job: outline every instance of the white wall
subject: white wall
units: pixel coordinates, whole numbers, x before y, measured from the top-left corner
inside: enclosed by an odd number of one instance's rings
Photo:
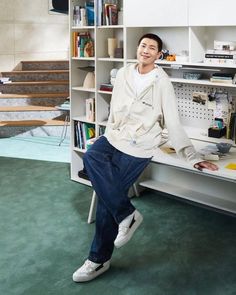
[[[41,60],[64,59],[68,59],[69,41],[69,19],[68,15],[62,14],[49,14],[48,9],[48,4],[49,0],[0,0],[0,72],[11,70],[22,60]]]

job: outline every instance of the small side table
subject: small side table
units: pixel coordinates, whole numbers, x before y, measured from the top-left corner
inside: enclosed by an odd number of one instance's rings
[[[56,106],[57,109],[61,111],[64,111],[65,113],[65,118],[62,131],[61,134],[61,135],[59,143],[59,147],[65,139],[66,138],[67,130],[68,127],[70,122],[70,109],[67,107],[60,106]]]

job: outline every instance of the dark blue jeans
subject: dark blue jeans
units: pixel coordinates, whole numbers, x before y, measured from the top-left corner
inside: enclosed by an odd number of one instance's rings
[[[114,241],[118,233],[118,224],[126,217],[134,212],[135,208],[131,203],[128,194],[129,189],[151,160],[151,158],[138,158],[121,152],[112,146],[104,136],[99,138],[85,154],[83,160],[84,166],[93,186],[98,198],[96,216],[96,226],[95,235],[93,240],[88,258],[93,262],[102,263],[110,259],[114,248]]]

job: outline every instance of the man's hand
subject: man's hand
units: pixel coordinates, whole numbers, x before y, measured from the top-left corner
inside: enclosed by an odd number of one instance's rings
[[[194,169],[195,168],[201,171],[203,170],[201,169],[205,169],[203,168],[213,171],[215,171],[219,169],[218,166],[210,162],[206,161],[202,161],[197,163],[194,165]]]

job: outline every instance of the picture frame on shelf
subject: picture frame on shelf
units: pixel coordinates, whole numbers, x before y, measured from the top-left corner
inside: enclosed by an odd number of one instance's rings
[[[49,14],[59,15],[62,14],[68,14],[69,12],[69,0],[48,0],[48,8]]]

